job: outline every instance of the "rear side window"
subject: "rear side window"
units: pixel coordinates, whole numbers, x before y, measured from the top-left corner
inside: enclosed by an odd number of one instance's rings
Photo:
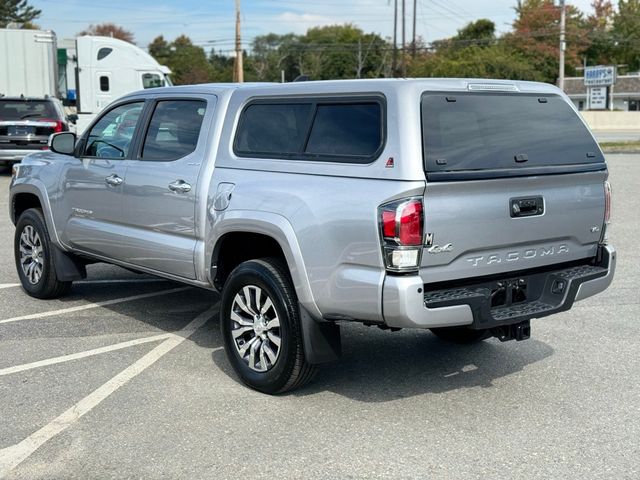
[[[297,153],[301,150],[307,131],[308,119],[312,104],[291,104],[279,103],[277,104],[254,104],[247,107],[242,114],[236,138],[236,150],[241,153],[259,156],[269,154],[284,155]]]
[[[280,101],[275,103],[259,102],[251,104],[243,110],[234,144],[234,150],[237,155],[258,158],[281,158],[352,163],[369,163],[374,160],[383,146],[384,136],[384,126],[383,103],[378,99],[352,102],[311,99],[307,101],[292,102]]]
[[[192,153],[196,148],[206,108],[206,102],[202,100],[167,100],[157,102],[144,140],[141,159],[151,161],[170,161],[178,159]]]
[[[318,105],[315,119],[305,151],[307,153],[322,155],[348,155],[366,158],[372,156],[380,146],[382,138],[381,119],[381,112],[380,105],[376,103],[356,104]]]
[[[604,159],[596,143],[578,116],[562,98],[556,95],[539,95],[504,93],[426,93],[422,99],[422,117],[425,164],[427,173],[443,174],[455,172],[485,172],[482,176],[488,176],[489,170],[500,176],[524,174],[529,168],[579,166],[603,163]]]

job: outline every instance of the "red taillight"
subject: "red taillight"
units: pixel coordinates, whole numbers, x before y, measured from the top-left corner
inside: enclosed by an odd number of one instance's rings
[[[423,214],[423,209],[421,200],[415,199],[406,201],[394,202],[381,207],[381,219],[383,235],[385,239],[394,240],[400,245],[405,246],[417,246],[422,244]]]
[[[604,224],[610,224],[611,208],[611,187],[609,182],[605,181],[604,183],[605,201]]]
[[[401,245],[414,246],[422,245],[422,237],[423,213],[422,202],[417,200],[413,200],[404,205],[400,214],[400,226],[399,239]]]
[[[396,238],[396,211],[394,210],[388,211],[390,210],[382,211],[382,216],[383,236],[386,238]]]
[[[63,127],[64,125],[62,121],[53,119],[45,118],[39,119],[39,122],[50,124],[54,124],[56,125],[51,125],[54,129],[54,133],[58,133],[63,131]]]
[[[400,273],[416,272],[419,268],[421,256],[424,220],[422,198],[411,198],[398,200],[379,206],[379,215],[380,228],[383,239],[382,252],[387,270]]]

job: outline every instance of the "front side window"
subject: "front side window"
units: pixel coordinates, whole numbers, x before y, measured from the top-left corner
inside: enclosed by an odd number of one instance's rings
[[[234,151],[240,156],[248,156],[256,158],[287,158],[299,160],[329,161],[349,163],[369,163],[374,160],[377,152],[382,148],[384,137],[384,120],[382,102],[377,100],[366,100],[350,102],[313,99],[306,101],[268,103],[262,101],[251,104],[243,110],[234,144]]]
[[[143,108],[144,102],[136,102],[119,106],[111,110],[99,119],[88,135],[84,155],[92,157],[113,159],[126,158],[129,152],[130,145]]]
[[[166,85],[163,79],[159,74],[151,73],[143,73],[142,76],[143,88],[146,89],[151,88],[162,87]]]
[[[145,136],[141,157],[142,160],[155,161],[170,161],[178,159],[193,152],[196,148],[206,108],[206,102],[202,100],[165,100],[157,103]]]
[[[108,92],[110,88],[109,83],[109,77],[107,76],[101,76],[99,79],[100,87],[100,91],[104,92]]]
[[[108,56],[113,50],[112,48],[107,47],[103,47],[99,49],[97,55],[97,60],[101,60]]]

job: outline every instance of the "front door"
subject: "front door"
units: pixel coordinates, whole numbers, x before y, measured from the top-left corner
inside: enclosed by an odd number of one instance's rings
[[[206,129],[202,129],[203,121],[212,117],[215,106],[215,97],[207,96],[200,98],[161,98],[156,101],[135,159],[128,160],[127,177],[123,188],[124,208],[124,223],[128,233],[123,242],[123,259],[129,263],[190,279],[195,279],[194,254],[196,243],[196,210],[198,175],[205,160],[206,144]]]
[[[125,161],[130,155],[134,137],[144,105],[142,101],[125,103],[104,113],[86,135],[79,158],[74,161],[66,162],[61,178],[63,192],[56,209],[63,226],[62,241],[76,249],[106,257],[119,258],[122,216],[122,193],[127,167]]]

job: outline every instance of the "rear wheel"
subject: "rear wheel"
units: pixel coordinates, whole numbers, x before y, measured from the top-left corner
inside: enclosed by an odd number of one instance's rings
[[[249,387],[268,394],[282,393],[302,386],[312,378],[316,368],[307,362],[304,354],[297,298],[287,270],[283,263],[276,258],[245,261],[232,271],[224,286],[221,305],[221,331],[227,356],[236,373]]]
[[[51,245],[46,225],[41,210],[33,208],[27,210],[21,214],[17,223],[14,240],[14,253],[17,271],[23,288],[30,296],[42,299],[58,298],[68,293],[72,282],[62,282],[57,279]]]
[[[457,326],[451,327],[432,328],[430,331],[442,340],[452,343],[461,344],[472,344],[486,339],[490,337],[490,333],[488,329],[482,329],[478,330],[463,326]]]

